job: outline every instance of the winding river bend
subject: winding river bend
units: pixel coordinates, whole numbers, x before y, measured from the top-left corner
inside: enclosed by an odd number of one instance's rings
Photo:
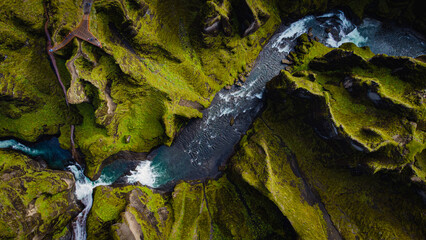
[[[170,147],[162,146],[150,154],[151,161],[143,161],[128,175],[123,177],[130,183],[139,182],[144,185],[156,188],[169,184],[182,179],[201,179],[215,176],[219,174],[218,167],[223,164],[231,155],[235,146],[263,107],[263,95],[266,82],[276,76],[283,67],[281,61],[291,50],[295,44],[295,39],[312,27],[312,33],[319,38],[321,42],[331,47],[337,47],[345,42],[352,42],[360,46],[369,46],[374,53],[382,53],[390,55],[415,57],[426,53],[425,40],[413,30],[385,24],[373,19],[365,19],[361,25],[357,26],[350,22],[341,11],[337,11],[318,16],[308,16],[287,26],[283,25],[271,39],[261,52],[248,78],[242,87],[234,87],[229,90],[222,90],[217,94],[209,108],[203,111],[203,118],[190,121]],[[81,166],[71,161],[71,153],[60,148],[57,137],[51,139],[35,144],[23,144],[15,140],[0,140],[0,148],[14,149],[33,157],[39,156],[43,158],[51,168],[67,170],[71,171],[76,179],[76,196],[85,205],[85,209],[81,212],[73,223],[74,229],[74,239],[86,239],[85,231],[87,215],[93,203],[92,192],[96,186],[111,184],[128,172],[128,166],[119,161],[105,167],[99,179],[91,182],[84,174]],[[230,118],[236,119],[231,127]],[[327,34],[325,29],[331,30]]]

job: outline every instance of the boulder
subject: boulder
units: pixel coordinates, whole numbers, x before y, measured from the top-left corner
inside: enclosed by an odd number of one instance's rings
[[[281,63],[284,64],[289,65],[293,64],[293,62],[287,59],[282,59]]]

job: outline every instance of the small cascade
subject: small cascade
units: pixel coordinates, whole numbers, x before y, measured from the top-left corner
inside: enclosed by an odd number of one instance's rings
[[[89,213],[93,203],[93,189],[98,186],[106,185],[110,185],[116,181],[121,176],[128,172],[128,166],[119,161],[109,165],[104,168],[101,175],[98,180],[92,181],[84,175],[84,168],[77,163],[71,161],[72,157],[70,152],[61,148],[60,147],[58,139],[53,137],[53,138],[34,144],[24,144],[12,139],[13,140],[0,140],[0,149],[11,149],[16,150],[33,157],[40,157],[47,162],[49,168],[53,168],[63,170],[67,170],[73,173],[75,180],[76,192],[75,190],[76,198],[85,206],[72,223],[73,229],[73,239],[78,240],[86,239],[86,222],[88,213]]]
[[[132,184],[138,182],[142,184],[143,185],[154,187],[159,187],[160,185],[156,182],[156,178],[158,173],[152,172],[153,168],[151,166],[151,161],[143,161],[138,165],[134,171],[131,171],[131,174],[127,177],[127,181]]]
[[[118,177],[109,177],[103,174],[97,181],[92,181],[84,175],[84,169],[78,164],[67,166],[67,169],[73,173],[76,180],[76,195],[77,199],[81,201],[85,207],[78,215],[72,223],[73,229],[73,239],[78,240],[82,239],[86,239],[86,226],[87,216],[92,206],[93,202],[93,189],[98,186],[109,185],[113,183]]]

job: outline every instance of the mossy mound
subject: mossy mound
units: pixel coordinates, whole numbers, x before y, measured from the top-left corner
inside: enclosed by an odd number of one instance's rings
[[[245,183],[237,179],[232,179],[224,176],[219,179],[209,181],[204,184],[199,182],[179,182],[172,193],[157,193],[146,187],[135,186],[117,187],[99,187],[95,189],[94,200],[95,204],[90,213],[88,220],[88,239],[110,239],[113,235],[114,239],[137,239],[140,235],[147,239],[231,239],[294,239],[295,235],[288,222],[271,202]]]
[[[0,219],[0,239],[27,239],[58,238],[65,235],[69,232],[68,226],[71,220],[78,214],[81,209],[77,204],[74,194],[75,188],[75,181],[71,173],[67,172],[48,170],[40,163],[30,159],[22,154],[9,151],[0,150],[0,204],[1,208]]]
[[[267,108],[240,143],[240,148],[231,160],[232,170],[274,202],[289,220],[300,237],[308,239],[421,239],[425,237],[425,217],[422,213],[423,203],[420,184],[411,182],[413,172],[409,165],[423,166],[420,160],[424,146],[424,131],[414,127],[411,121],[423,119],[424,103],[418,102],[411,94],[421,88],[410,77],[424,71],[424,64],[409,58],[396,58],[384,56],[375,56],[366,48],[358,48],[351,44],[345,44],[339,49],[330,49],[316,42],[312,42],[304,35],[299,40],[299,44],[292,56],[295,60],[291,72],[285,71],[267,84]],[[405,144],[392,142],[396,133],[409,139]],[[401,69],[397,71],[390,69],[386,61],[406,63],[398,64]],[[376,102],[374,97],[368,97],[369,90],[373,91],[383,99],[384,103]],[[350,76],[352,80],[352,94],[349,89],[346,76]],[[398,71],[405,71],[405,75],[398,75]],[[363,134],[365,129],[369,129],[369,134]]]
[[[70,102],[74,104],[89,102],[91,106],[84,105],[67,109],[61,90],[45,53],[44,14],[43,1],[24,2],[19,4],[12,1],[2,2],[0,22],[0,67],[1,71],[0,120],[0,136],[12,136],[33,142],[41,135],[62,133],[60,140],[63,147],[69,147],[69,124],[76,124],[76,143],[86,157],[86,174],[93,179],[101,169],[103,160],[120,151],[146,152],[160,144],[170,144],[180,127],[190,118],[201,117],[201,110],[209,105],[215,93],[227,84],[232,84],[242,72],[247,71],[261,49],[261,45],[275,31],[280,21],[272,3],[245,3],[247,13],[256,20],[257,27],[242,35],[238,22],[245,19],[235,17],[239,4],[233,3],[234,8],[229,10],[228,16],[232,24],[226,37],[223,32],[213,37],[204,36],[213,44],[203,41],[202,23],[206,17],[208,2],[197,0],[177,2],[173,1],[95,1],[91,14],[90,29],[99,39],[104,47],[100,49],[84,42],[80,43],[76,40],[55,54],[60,74],[67,89]],[[50,18],[49,27],[54,42],[59,42],[80,22],[82,15],[80,0],[46,1],[47,11]]]
[[[330,49],[314,41],[310,42],[307,36],[303,35],[298,39],[300,43],[292,54],[295,61],[291,72],[285,71],[281,72],[282,83],[276,81],[278,88],[286,88],[304,95],[308,98],[316,98],[318,103],[316,109],[311,118],[315,125],[317,131],[325,138],[344,138],[360,151],[374,152],[378,157],[365,162],[377,171],[381,169],[400,169],[415,162],[416,155],[421,153],[426,147],[425,139],[426,135],[424,127],[426,116],[426,105],[424,93],[426,86],[425,76],[426,72],[426,63],[407,57],[392,57],[384,55],[374,56],[367,47],[359,48],[351,43],[344,44],[338,49]]]

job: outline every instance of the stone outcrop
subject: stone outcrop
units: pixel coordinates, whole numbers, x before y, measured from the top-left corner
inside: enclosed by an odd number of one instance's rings
[[[265,24],[270,16],[264,9],[263,4],[259,1],[255,1],[239,0],[235,1],[229,0],[216,0],[214,1],[207,1],[207,5],[206,8],[208,12],[206,15],[204,22],[203,31],[206,34],[216,36],[221,32],[226,36],[231,36],[234,30],[233,31],[231,20],[234,16],[238,19],[239,27],[239,34],[244,37],[253,33],[259,29],[261,25]]]
[[[95,190],[95,204],[88,221],[89,239],[124,238],[186,238],[235,237],[245,238],[294,237],[293,228],[301,238],[373,238],[424,238],[421,196],[424,192],[426,162],[425,137],[425,73],[424,56],[414,59],[401,57],[375,56],[366,48],[357,48],[349,43],[333,51],[312,41],[305,34],[289,58],[292,64],[268,85],[268,107],[241,142],[227,177],[205,183],[180,182],[171,195],[156,193],[147,188],[131,186],[115,188],[100,187]],[[92,179],[97,178],[104,165],[122,156],[134,157],[133,152],[147,152],[161,144],[171,144],[176,134],[188,119],[202,116],[200,111],[209,105],[217,91],[228,86],[250,69],[252,62],[281,22],[336,8],[342,9],[358,20],[368,15],[399,22],[426,32],[422,0],[345,1],[187,0],[183,1],[105,0],[94,1],[90,28],[102,43],[103,49],[75,41],[57,53],[56,57],[72,106],[68,109],[63,100],[63,95],[45,53],[43,0],[19,1],[5,0],[0,5],[0,137],[10,136],[34,142],[42,135],[61,134],[60,141],[64,148],[70,147],[70,124],[75,125],[75,143],[85,157],[86,173]],[[79,210],[73,195],[73,179],[70,173],[47,170],[42,165],[19,154],[0,151],[1,199],[0,238],[69,238],[68,224]],[[47,1],[47,11],[50,17],[49,29],[55,42],[61,41],[77,24],[82,15],[79,1]],[[293,224],[283,228],[281,223],[286,221],[282,214]],[[307,52],[316,58],[306,58]]]
[[[85,156],[86,174],[92,178],[98,175],[104,160],[121,151],[146,152],[161,144],[170,144],[182,125],[189,119],[202,116],[199,110],[209,105],[215,93],[227,84],[231,84],[242,73],[249,69],[249,65],[261,50],[260,42],[271,36],[280,22],[279,16],[266,10],[273,8],[272,3],[243,1],[239,2],[217,2],[220,6],[217,10],[225,17],[236,17],[235,13],[242,13],[237,18],[241,26],[234,26],[228,18],[229,34],[225,37],[207,37],[213,44],[205,44],[200,39],[203,34],[201,23],[210,13],[199,10],[209,8],[214,1],[127,1],[94,1],[90,15],[90,30],[102,43],[103,48],[97,48],[89,44],[75,40],[55,54],[61,76],[68,91],[67,96],[72,104],[70,111],[64,105],[60,88],[48,61],[43,54],[45,50],[43,1],[39,0],[20,4],[6,0],[1,11],[0,48],[2,55],[0,85],[0,136],[12,136],[33,142],[42,134],[63,134],[60,140],[63,147],[70,147],[66,125],[75,124],[75,144]],[[84,13],[75,1],[50,1],[46,6],[50,18],[49,27],[54,42],[61,42],[66,35],[75,28]],[[132,141],[125,142],[128,135],[132,135]],[[229,5],[229,15],[225,14]],[[250,33],[250,38],[244,37]]]
[[[335,7],[346,9],[355,18],[361,18],[377,9],[377,14],[386,19],[396,19],[423,28],[424,20],[417,11],[418,1],[380,1],[379,5],[367,0],[359,2],[347,1],[276,1],[220,0],[154,1],[132,0],[94,1],[90,17],[90,29],[103,45],[101,49],[86,43],[79,44],[76,40],[56,53],[59,71],[68,90],[68,98],[73,105],[70,111],[64,106],[62,94],[48,60],[44,57],[45,43],[43,28],[44,18],[43,0],[20,3],[5,1],[1,8],[0,48],[1,52],[0,99],[0,136],[12,136],[33,142],[42,134],[62,134],[61,145],[69,148],[69,128],[63,126],[72,124],[76,126],[76,145],[86,157],[86,174],[92,178],[99,174],[102,162],[110,156],[122,151],[147,152],[159,144],[170,144],[182,125],[190,118],[201,117],[199,110],[209,105],[215,93],[225,86],[230,85],[242,74],[248,71],[262,46],[279,25],[280,21],[302,17],[307,14],[324,12]],[[49,1],[46,7],[50,17],[49,28],[54,42],[62,41],[67,33],[75,28],[84,13],[76,1]],[[130,134],[133,141],[125,141]],[[181,104],[183,100],[192,104]]]

